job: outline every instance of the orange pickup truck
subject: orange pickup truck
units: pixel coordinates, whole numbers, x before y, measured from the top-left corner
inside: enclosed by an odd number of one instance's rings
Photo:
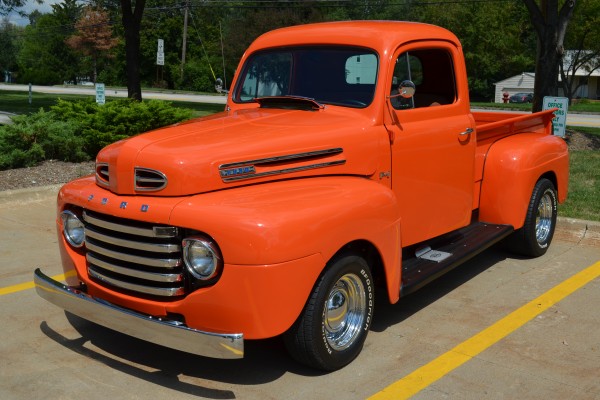
[[[34,277],[38,295],[78,316],[144,340],[207,357],[242,358],[244,341],[282,335],[290,355],[301,363],[328,371],[346,366],[360,353],[372,321],[376,299],[393,303],[503,239],[519,253],[536,257],[546,253],[555,229],[558,204],[566,199],[568,186],[568,151],[563,139],[551,135],[552,110],[528,115],[470,111],[466,71],[461,46],[455,35],[439,27],[414,23],[377,21],[311,24],[275,30],[256,39],[241,59],[224,112],[157,130],[109,145],[97,155],[96,174],[67,183],[59,192],[57,226],[66,286],[35,270]]]

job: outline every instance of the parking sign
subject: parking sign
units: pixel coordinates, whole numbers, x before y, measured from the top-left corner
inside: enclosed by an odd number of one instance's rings
[[[555,97],[547,96],[543,98],[543,110],[546,110],[554,108],[558,108],[552,121],[553,125],[553,134],[557,136],[564,137],[566,128],[566,122],[568,107],[568,98],[562,97]]]

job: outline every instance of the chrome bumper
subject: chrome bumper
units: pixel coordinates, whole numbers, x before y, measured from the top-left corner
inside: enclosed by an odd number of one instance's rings
[[[38,295],[53,304],[64,309],[69,312],[87,320],[128,335],[144,340],[171,348],[198,355],[215,358],[226,359],[235,359],[243,357],[243,334],[221,334],[205,332],[190,328],[178,322],[159,319],[132,311],[92,297],[81,291],[58,282],[47,276],[37,268],[34,273],[34,282]]]

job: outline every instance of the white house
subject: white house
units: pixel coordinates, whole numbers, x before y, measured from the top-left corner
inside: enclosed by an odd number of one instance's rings
[[[503,103],[503,93],[507,92],[509,96],[518,93],[532,93],[534,89],[534,84],[535,74],[531,72],[523,72],[523,73],[495,83],[495,103]],[[586,98],[594,100],[600,100],[600,68],[596,68],[590,75],[589,70],[594,68],[589,66],[584,66],[576,71],[574,86],[581,85],[575,93],[573,98]],[[569,68],[573,56],[575,52],[571,50],[566,52],[563,60],[565,71],[570,74]],[[559,97],[564,95],[562,88],[559,87]],[[597,58],[594,62],[600,62]],[[559,82],[562,80],[559,75]]]
[[[499,103],[503,103],[503,93],[507,92],[510,96],[519,93],[533,93],[535,74],[532,72],[523,72],[522,74],[511,77],[494,84],[496,88],[495,91],[495,98],[494,102]]]

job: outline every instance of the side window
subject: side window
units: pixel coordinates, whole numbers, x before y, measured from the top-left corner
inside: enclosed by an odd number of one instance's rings
[[[403,53],[397,58],[390,90],[392,106],[396,109],[408,109],[451,104],[456,101],[456,90],[454,69],[451,55],[448,51],[441,49],[423,49]],[[399,85],[406,80],[414,82],[415,88],[415,93],[413,97],[407,99],[399,96]]]

